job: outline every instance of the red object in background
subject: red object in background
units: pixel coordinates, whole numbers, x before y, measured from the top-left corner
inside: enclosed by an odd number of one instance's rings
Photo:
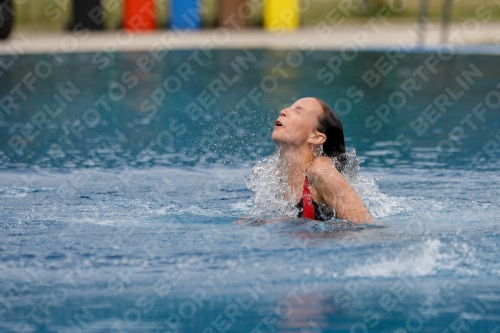
[[[124,0],[124,21],[123,25],[124,29],[135,32],[140,31],[145,31],[154,30],[156,27],[156,17],[154,1],[152,0]]]

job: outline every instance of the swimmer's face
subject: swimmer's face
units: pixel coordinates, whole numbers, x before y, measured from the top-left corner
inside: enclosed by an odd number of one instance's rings
[[[314,98],[302,98],[289,107],[282,110],[280,113],[275,125],[272,135],[272,139],[278,144],[283,143],[299,146],[308,143],[314,143],[310,139],[319,133],[316,128],[318,119],[324,112],[320,103]]]

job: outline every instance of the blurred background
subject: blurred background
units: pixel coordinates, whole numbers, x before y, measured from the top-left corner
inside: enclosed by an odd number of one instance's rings
[[[102,29],[119,29],[123,26],[125,6],[134,6],[133,2],[143,4],[151,1],[155,16],[156,29],[163,29],[171,26],[171,20],[172,8],[176,3],[185,5],[191,2],[199,7],[200,21],[200,29],[221,26],[219,15],[227,15],[227,11],[245,2],[244,0],[186,0],[142,0],[138,1],[130,0],[25,0],[14,1],[10,0],[0,0],[4,19],[0,19],[0,25],[8,26],[10,13],[15,12],[12,28],[16,30],[64,30],[70,28],[81,13],[85,12],[85,8],[91,8],[99,4],[102,11]],[[390,20],[401,21],[415,21],[423,5],[427,7],[427,17],[432,21],[441,21],[444,15],[443,10],[447,5],[452,6],[452,12],[449,18],[453,21],[462,21],[468,17],[474,16],[474,12],[480,5],[484,5],[485,10],[490,9],[493,14],[492,21],[500,21],[500,6],[491,0],[470,0],[456,1],[440,0],[434,1],[406,0],[404,11],[392,13]],[[341,3],[347,3],[343,0],[324,0],[306,1],[302,0],[299,5],[301,9],[299,25],[304,26],[313,25],[322,19],[326,13]],[[403,4],[403,0],[361,0],[363,4],[359,6],[357,12],[346,18],[348,23],[361,23],[369,19],[381,7],[390,3],[397,7],[399,2]],[[246,8],[251,15],[248,21],[248,27],[263,27],[264,8],[267,4],[273,6],[273,0],[249,0]],[[292,1],[274,1],[279,6]],[[14,7],[12,11],[7,6]],[[83,9],[75,12],[79,7]]]

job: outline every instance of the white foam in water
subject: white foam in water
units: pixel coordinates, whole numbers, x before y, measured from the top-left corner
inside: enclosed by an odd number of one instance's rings
[[[252,205],[249,214],[256,216],[271,216],[275,215],[292,217],[297,216],[298,210],[294,206],[294,202],[287,198],[292,198],[286,173],[282,172],[283,168],[280,165],[279,148],[274,154],[260,162],[253,168],[251,176],[247,178],[247,186],[251,189],[253,194],[251,199]],[[347,163],[342,173],[345,178],[360,197],[374,218],[380,218],[391,215],[397,214],[401,212],[410,210],[412,208],[405,204],[402,199],[393,198],[381,193],[376,183],[375,178],[369,178],[362,175],[359,166],[362,161],[356,158],[356,152],[353,150],[346,153]],[[333,158],[332,163],[337,162]]]
[[[404,203],[402,199],[388,196],[381,192],[376,182],[376,178],[369,178],[362,175],[360,171],[360,165],[363,161],[358,159],[356,156],[356,150],[351,151],[346,153],[347,163],[342,173],[354,190],[361,198],[373,217],[378,218],[394,215],[402,212],[412,210],[411,207]]]
[[[235,211],[244,212],[248,212],[251,207],[251,203],[249,202],[236,202],[238,203],[234,203],[230,204],[231,210]]]
[[[279,154],[279,149],[272,156],[257,163],[252,170],[251,176],[247,178],[247,185],[252,191],[252,199],[251,197],[252,206],[249,212],[250,215],[259,216],[288,216],[290,217],[297,216],[298,210],[293,202],[290,198],[292,198],[290,189],[288,185],[288,179],[286,173],[282,172],[283,168],[279,168],[281,160]]]
[[[162,215],[170,214],[178,212],[179,208],[178,205],[171,204],[157,209],[152,209],[152,210],[145,208],[145,209],[149,214],[150,212],[155,214]]]
[[[392,277],[409,276],[413,277],[435,275],[440,271],[449,270],[457,273],[470,275],[477,274],[477,271],[468,269],[461,267],[465,263],[470,263],[474,261],[474,257],[475,251],[466,244],[457,242],[444,244],[439,239],[429,239],[422,243],[418,244],[413,244],[404,249],[400,250],[395,257],[388,258],[382,255],[382,257],[377,256],[369,259],[363,264],[346,269],[344,273],[345,277],[352,277],[375,278],[381,277],[386,278]]]
[[[204,208],[203,208],[193,205],[190,206],[184,209],[179,209],[177,213],[178,214],[182,214],[186,213],[196,215],[214,217],[222,216],[223,215],[222,211]]]

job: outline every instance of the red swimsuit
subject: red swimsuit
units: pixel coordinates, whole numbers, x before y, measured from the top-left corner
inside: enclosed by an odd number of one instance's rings
[[[309,187],[308,180],[307,176],[305,176],[302,196],[300,202],[296,206],[299,210],[298,217],[302,217],[317,220],[328,220],[336,217],[334,212],[331,208],[326,205],[319,205],[314,201],[311,193]]]
[[[306,175],[305,177],[303,189],[302,198],[303,207],[302,216],[303,217],[311,219],[315,219],[315,207],[313,204],[313,200],[312,195],[309,189],[308,179]]]

